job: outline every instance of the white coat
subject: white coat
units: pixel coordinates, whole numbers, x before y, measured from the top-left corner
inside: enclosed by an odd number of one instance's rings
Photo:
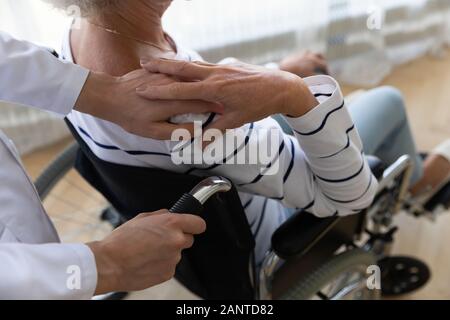
[[[42,205],[32,182],[25,171],[13,143],[0,130],[0,299],[90,299],[94,293],[97,281],[97,273],[94,255],[87,245],[81,244],[60,244],[58,236]],[[61,62],[46,51],[29,43],[17,41],[4,33],[0,32],[0,100],[35,107],[65,116],[71,111],[88,76],[88,71],[78,66]],[[72,277],[79,277],[80,282]]]

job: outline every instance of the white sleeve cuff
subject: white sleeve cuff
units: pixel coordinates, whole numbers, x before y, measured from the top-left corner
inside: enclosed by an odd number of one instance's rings
[[[334,79],[328,76],[316,76],[303,79],[310,89],[310,90],[316,97],[320,104],[306,114],[298,118],[285,117],[287,121],[292,127],[295,130],[306,135],[311,135],[313,132],[318,130],[323,123],[324,116],[336,108],[341,107],[344,101],[339,85]]]
[[[338,83],[332,77],[320,75],[304,79],[306,83],[319,102],[319,105],[304,115],[298,118],[294,118],[285,116],[286,120],[295,132],[303,149],[311,156],[318,157],[323,157],[331,154],[335,152],[347,143],[347,130],[353,125],[352,120],[344,104],[344,99]]]
[[[65,116],[69,114],[75,106],[75,105],[89,75],[89,71],[77,65],[71,65],[65,62],[67,69],[64,75],[64,80],[61,84],[59,91],[55,96],[54,101],[52,105],[48,110],[56,113],[60,115]]]
[[[90,299],[94,296],[97,286],[98,276],[96,262],[94,254],[88,246],[83,244],[70,244],[69,247],[78,255],[80,263],[81,275],[81,289],[82,295],[79,299],[86,300]]]
[[[87,245],[79,244],[62,244],[58,243],[27,245],[27,244],[5,243],[0,245],[0,299],[62,300],[87,300],[93,297],[97,284],[97,269],[94,255]]]

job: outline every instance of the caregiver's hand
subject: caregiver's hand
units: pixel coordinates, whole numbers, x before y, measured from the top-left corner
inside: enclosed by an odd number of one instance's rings
[[[96,260],[98,276],[96,294],[102,294],[110,292],[125,292],[142,290],[169,280],[174,277],[176,265],[180,262],[182,250],[189,248],[194,244],[194,235],[204,233],[206,226],[204,220],[197,216],[172,214],[165,210],[159,212],[142,214],[114,231],[109,237],[102,241],[88,244],[94,254]]]
[[[274,114],[283,113],[295,117],[299,117],[305,114],[319,104],[309,89],[301,78],[288,72],[271,70],[256,66],[240,63],[229,65],[216,65],[197,62],[193,63],[181,61],[158,59],[142,64],[148,71],[161,73],[182,79],[187,82],[181,82],[157,86],[148,85],[138,88],[138,94],[149,99],[166,100],[176,99],[181,100],[203,100],[221,104],[224,108],[222,117],[209,127],[223,130],[236,128],[250,122],[261,120]]]
[[[208,103],[201,101],[177,101],[173,99],[169,101],[151,101],[136,95],[136,88],[143,85],[161,85],[175,82],[170,78],[162,75],[148,73],[144,70],[138,70],[121,77],[113,77],[103,74],[91,72],[74,109],[114,123],[131,133],[150,138],[165,140],[170,139],[173,131],[182,128],[193,132],[193,124],[175,125],[166,122],[172,117],[180,114],[195,113],[221,112],[221,107],[216,104]]]

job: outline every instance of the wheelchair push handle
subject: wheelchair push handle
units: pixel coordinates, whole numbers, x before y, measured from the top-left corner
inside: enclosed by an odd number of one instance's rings
[[[171,214],[172,213],[202,214],[204,204],[213,196],[218,193],[231,191],[232,185],[230,181],[224,178],[220,177],[211,177],[204,180],[200,183],[189,193],[183,195],[182,197],[170,210]]]

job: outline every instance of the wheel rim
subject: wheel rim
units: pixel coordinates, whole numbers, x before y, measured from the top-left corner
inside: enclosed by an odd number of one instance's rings
[[[47,194],[43,202],[45,208],[60,236],[62,242],[69,243],[85,243],[102,239],[113,230],[113,226],[107,221],[102,221],[102,215],[104,211],[110,207],[108,202],[96,191],[86,183],[78,173],[74,169],[70,169],[66,174],[61,177]]]
[[[379,290],[370,290],[367,285],[367,266],[363,265],[357,266],[339,275],[333,280],[319,291],[312,299],[329,300],[375,300],[379,298]]]

